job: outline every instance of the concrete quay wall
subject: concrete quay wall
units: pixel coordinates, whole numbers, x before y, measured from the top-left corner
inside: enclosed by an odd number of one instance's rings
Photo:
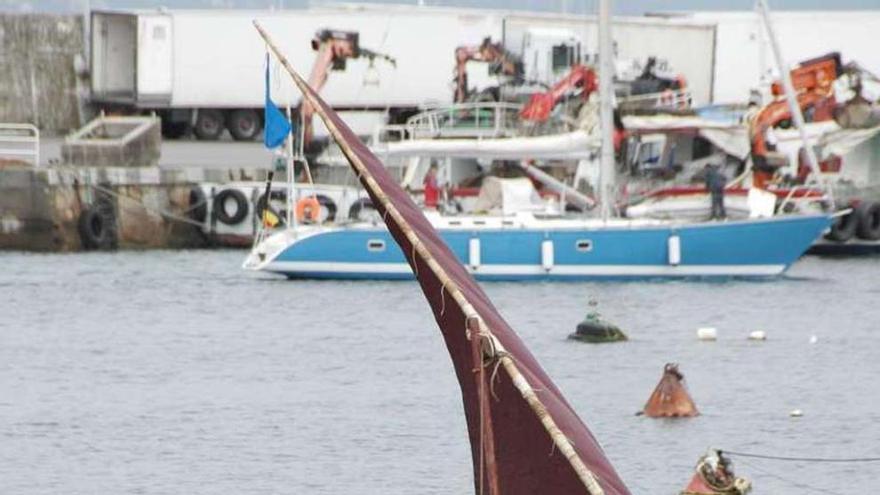
[[[198,226],[187,221],[190,208],[190,193],[195,183],[186,179],[187,171],[162,171],[156,167],[140,168],[55,168],[37,169],[21,167],[0,169],[0,249],[38,251],[77,251],[87,249],[118,249],[183,248],[205,247],[207,243]],[[99,246],[90,246],[83,234],[84,216],[90,209],[102,209],[102,220],[110,222],[103,227],[109,229],[110,239]]]

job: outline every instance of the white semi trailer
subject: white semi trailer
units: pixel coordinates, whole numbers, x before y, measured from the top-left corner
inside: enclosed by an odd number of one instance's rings
[[[93,11],[91,18],[91,101],[99,107],[132,111],[155,111],[162,117],[165,136],[180,136],[191,128],[198,139],[216,140],[226,127],[236,139],[253,139],[259,135],[264,101],[265,47],[251,24],[259,19],[301,74],[308,75],[316,56],[310,43],[317,30],[330,29],[358,32],[360,46],[394,57],[396,66],[363,58],[348,60],[343,71],[331,72],[321,95],[366,135],[385,118],[397,123],[425,106],[451,103],[456,46],[477,46],[487,37],[500,42],[523,60],[528,78],[550,85],[566,72],[570,64],[586,59],[595,50],[596,18],[485,10],[379,5],[353,7],[342,5],[301,10],[265,11],[219,10],[171,10]],[[685,76],[696,103],[711,100],[715,27],[690,20],[626,18],[615,20],[615,35],[619,58],[644,61],[648,56],[660,56]],[[273,98],[282,106],[289,100],[294,107],[300,99],[282,75],[272,73]],[[486,64],[468,63],[469,84],[478,89],[497,84]],[[322,130],[319,124],[315,130],[319,137]]]

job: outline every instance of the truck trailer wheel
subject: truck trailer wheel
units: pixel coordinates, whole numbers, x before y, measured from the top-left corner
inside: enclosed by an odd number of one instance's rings
[[[219,139],[224,129],[224,118],[223,114],[220,110],[212,109],[203,109],[198,111],[193,131],[196,136],[199,140],[206,140],[211,141]]]
[[[262,129],[262,121],[257,111],[248,109],[241,109],[231,112],[227,122],[227,128],[234,139],[240,141],[248,141],[255,140]]]

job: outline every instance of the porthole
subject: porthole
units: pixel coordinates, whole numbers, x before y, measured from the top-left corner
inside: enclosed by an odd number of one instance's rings
[[[367,249],[372,252],[380,252],[384,251],[386,246],[384,240],[378,239],[372,239],[367,241]]]
[[[576,247],[577,251],[582,252],[588,252],[592,250],[592,241],[587,239],[580,239],[576,241]]]

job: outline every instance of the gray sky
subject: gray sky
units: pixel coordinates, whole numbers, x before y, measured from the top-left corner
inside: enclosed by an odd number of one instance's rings
[[[161,5],[171,8],[269,8],[273,6],[283,5],[287,8],[305,7],[309,0],[164,0],[160,1],[142,0],[0,0],[0,11],[24,11],[81,12],[88,3],[94,8],[153,8]],[[637,15],[651,11],[700,10],[747,10],[752,8],[754,0],[619,0],[614,2],[614,12],[620,14]],[[548,11],[594,12],[597,0],[425,0],[426,5],[432,5]],[[769,0],[771,9],[788,10],[815,10],[880,9],[880,0]],[[350,1],[350,3],[391,3],[416,4],[417,0],[385,0],[381,2]]]

